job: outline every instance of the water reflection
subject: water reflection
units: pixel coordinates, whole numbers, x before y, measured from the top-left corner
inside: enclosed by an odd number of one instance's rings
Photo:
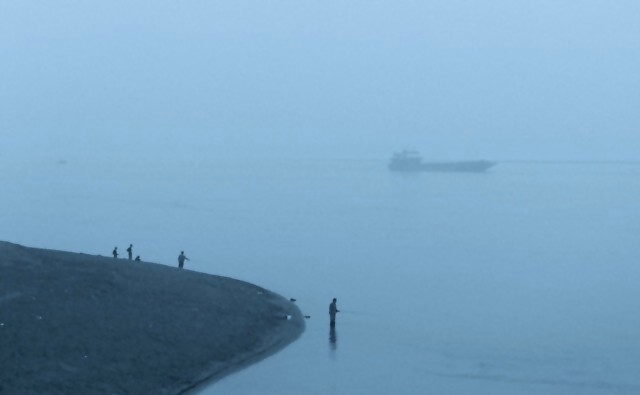
[[[337,333],[335,329],[335,325],[330,327],[329,340],[330,350],[334,352],[337,350]]]

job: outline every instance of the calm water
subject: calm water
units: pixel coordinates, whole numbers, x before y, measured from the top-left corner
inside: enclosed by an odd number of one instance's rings
[[[328,160],[231,162],[223,160],[209,163],[175,163],[160,165],[130,162],[117,165],[95,162],[9,164],[0,178],[3,185],[0,239],[27,245],[107,255],[116,244],[123,252],[130,242],[143,259],[173,265],[181,249],[192,259],[187,268],[251,281],[296,300],[303,312],[312,316],[301,339],[283,351],[204,390],[202,394],[380,394],[640,394],[640,291],[640,198],[640,164],[546,164],[502,163],[486,174],[394,174],[387,171],[385,161]],[[333,297],[337,298],[340,312],[335,333],[329,332],[327,307]]]

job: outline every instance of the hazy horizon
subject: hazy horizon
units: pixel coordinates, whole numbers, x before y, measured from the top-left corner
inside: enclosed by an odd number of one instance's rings
[[[83,155],[117,160],[127,157],[150,159],[184,157],[326,157],[387,158],[392,152],[407,147],[418,149],[427,157],[450,159],[466,158],[561,160],[638,160],[640,109],[640,3],[633,1],[493,1],[489,3],[462,1],[274,1],[100,2],[11,0],[0,2],[0,131],[3,141],[0,158],[72,158]]]
[[[222,381],[204,393],[243,394],[467,394],[628,395],[640,393],[637,298],[640,215],[638,172],[640,156],[640,0],[491,0],[322,0],[52,1],[0,0],[0,174],[4,187],[0,239],[25,245],[109,256],[114,246],[133,246],[143,260],[175,266],[180,250],[189,255],[188,270],[239,278],[293,298],[309,318],[304,336],[277,356]],[[499,161],[606,162],[592,165],[501,163],[484,173],[391,172],[385,166],[392,152],[417,148],[426,159],[483,159]],[[337,296],[341,311],[336,332],[328,330],[327,306]]]

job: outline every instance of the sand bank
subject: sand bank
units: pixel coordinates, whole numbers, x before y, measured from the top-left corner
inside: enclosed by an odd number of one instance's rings
[[[228,278],[189,271],[157,264],[83,254],[30,248],[0,241],[0,383],[0,394],[183,394],[267,356],[295,340],[304,331],[304,321],[297,307],[282,297],[252,284]]]

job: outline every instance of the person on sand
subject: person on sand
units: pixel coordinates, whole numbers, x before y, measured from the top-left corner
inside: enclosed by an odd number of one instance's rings
[[[140,262],[141,260],[140,256],[139,255],[137,256],[136,257],[134,261],[136,262]]]
[[[337,308],[337,299],[333,297],[333,300],[329,307],[330,322],[330,326],[335,327],[335,323],[336,313],[340,311]]]
[[[132,260],[132,247],[133,247],[131,243],[130,245],[127,249],[128,257],[129,260]]]
[[[117,258],[118,256],[118,254],[117,247],[114,247],[114,249],[112,253],[114,258]]]
[[[187,260],[187,261],[190,259],[185,256],[184,251],[181,251],[181,252],[178,258],[179,266],[180,269],[182,269],[184,265],[184,261]]]

